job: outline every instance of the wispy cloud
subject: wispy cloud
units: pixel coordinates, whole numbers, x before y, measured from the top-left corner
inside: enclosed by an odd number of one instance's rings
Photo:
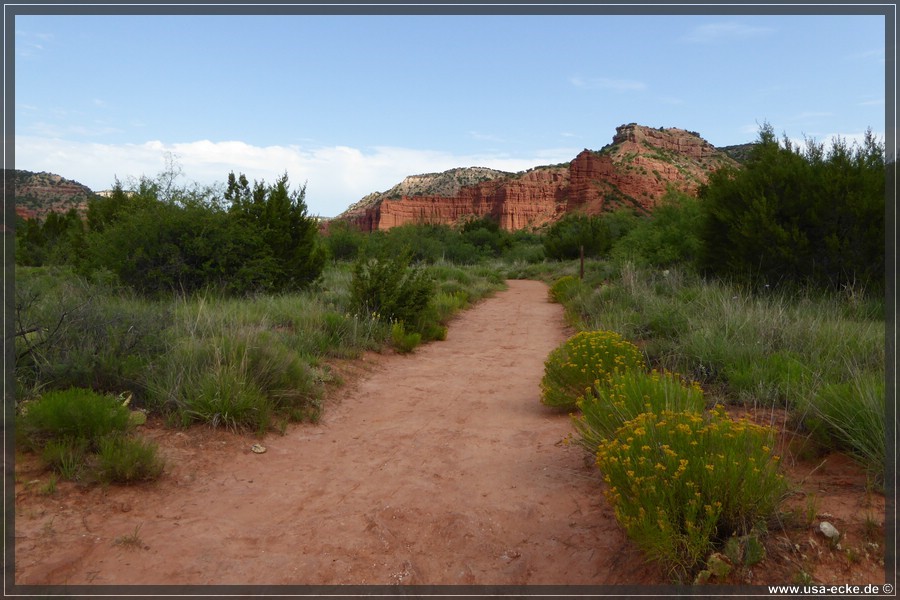
[[[176,156],[186,178],[203,185],[223,184],[229,172],[244,173],[249,179],[272,181],[287,171],[293,185],[307,183],[307,200],[311,214],[335,216],[366,194],[389,189],[408,175],[442,171],[457,167],[480,166],[514,172],[545,164],[554,164],[571,160],[581,148],[549,148],[535,151],[528,157],[512,157],[501,154],[456,154],[448,152],[382,146],[364,149],[342,146],[308,148],[299,146],[255,146],[239,141],[218,141],[202,140],[184,143],[166,143],[157,140],[138,144],[104,144],[68,141],[28,135],[15,137],[16,167],[34,171],[48,171],[79,181],[95,190],[109,189],[116,178],[124,182],[144,175],[153,177],[163,170],[167,153]]]
[[[53,39],[53,35],[45,33],[22,31],[24,30],[15,30],[15,53],[17,57],[24,58],[32,58],[42,53],[45,49],[45,45]]]
[[[501,137],[494,134],[483,133],[478,131],[469,131],[468,134],[471,138],[476,140],[500,143],[506,141]]]
[[[846,57],[850,60],[856,61],[875,60],[884,63],[885,57],[884,48],[876,48],[851,54]]]
[[[816,119],[835,116],[832,112],[822,111],[805,111],[791,117],[789,120],[792,121],[799,121]]]
[[[724,40],[743,39],[758,37],[768,35],[774,32],[774,28],[747,25],[737,22],[730,21],[726,22],[711,23],[695,27],[681,38],[682,41],[693,43],[713,43]]]
[[[102,124],[95,124],[94,126],[69,124],[60,126],[55,124],[39,121],[22,128],[21,131],[43,137],[52,138],[81,137],[96,137],[113,134],[122,133],[122,129]]]
[[[615,79],[603,77],[591,78],[587,78],[579,76],[574,76],[570,78],[570,83],[577,88],[588,89],[603,89],[618,92],[641,91],[647,89],[647,84],[641,81],[622,79]]]

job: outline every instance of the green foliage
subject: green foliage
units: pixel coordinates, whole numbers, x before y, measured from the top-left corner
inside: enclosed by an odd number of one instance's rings
[[[601,217],[583,215],[575,213],[570,213],[549,227],[544,237],[543,243],[546,256],[551,259],[559,260],[579,258],[582,246],[586,257],[594,257],[604,255],[609,251],[611,244],[611,235],[609,227]]]
[[[639,266],[651,266],[666,267],[678,264],[692,265],[697,259],[701,244],[699,235],[702,213],[698,200],[686,194],[670,190],[654,210],[651,216],[643,218],[623,236],[615,242],[611,251],[612,258],[622,261],[630,261]]]
[[[787,488],[778,467],[778,458],[773,451],[776,430],[753,424],[745,420],[733,421],[719,408],[705,415],[689,412],[642,413],[622,426],[613,438],[602,442],[597,453],[597,463],[609,487],[605,493],[614,508],[617,519],[629,535],[653,559],[659,561],[676,581],[690,581],[713,549],[731,536],[748,534],[756,524],[772,518]]]
[[[16,264],[26,266],[58,265],[75,264],[83,257],[85,244],[85,230],[83,222],[76,209],[72,208],[64,214],[50,212],[42,223],[36,219],[17,219],[16,228]]]
[[[101,440],[98,456],[98,478],[105,483],[113,483],[130,484],[145,481],[150,481],[159,477],[164,469],[164,461],[159,457],[157,446],[153,443],[138,439],[119,436],[113,436]]]
[[[315,219],[308,216],[305,201],[305,185],[294,191],[290,191],[287,172],[269,186],[262,182],[256,182],[252,189],[243,173],[236,179],[233,172],[229,174],[225,200],[231,202],[229,214],[237,218],[239,225],[255,233],[271,257],[270,289],[280,291],[301,289],[319,277],[325,262],[325,250],[318,244],[318,225]]]
[[[234,294],[289,291],[304,288],[319,276],[324,265],[325,251],[318,241],[318,223],[306,213],[305,186],[291,192],[286,174],[270,186],[261,181],[252,188],[245,177],[229,174],[227,190],[221,198],[215,188],[186,188],[174,186],[174,174],[168,171],[154,180],[143,178],[136,189],[125,191],[118,182],[110,197],[94,199],[89,206],[87,218],[89,228],[79,266],[85,275],[102,268],[114,273],[121,282],[148,296],[166,295],[175,292],[190,293],[210,286]]]
[[[434,294],[434,286],[425,269],[411,268],[409,252],[388,257],[384,255],[375,258],[361,257],[354,265],[351,286],[351,304],[362,314],[373,314],[383,321],[397,321],[413,327],[420,316],[425,310]]]
[[[415,332],[407,333],[402,322],[394,322],[391,328],[391,337],[394,346],[399,353],[404,354],[411,352],[422,342],[422,334]]]
[[[162,351],[164,334],[169,315],[165,305],[145,302],[131,294],[75,275],[66,269],[45,269],[17,268],[15,297],[16,371],[17,399],[26,398],[41,389],[63,389],[73,386],[92,388],[98,391],[119,392],[129,390],[142,397],[144,374],[154,356]]]
[[[42,458],[48,467],[65,479],[70,480],[79,479],[86,466],[87,459],[89,455],[88,440],[69,436],[64,438],[47,440],[41,451]]]
[[[153,403],[156,408],[177,413],[184,424],[196,421],[238,430],[266,431],[276,416],[295,421],[318,419],[321,407],[319,397],[321,392],[309,363],[290,347],[289,339],[257,327],[235,323],[225,323],[214,317],[210,325],[216,322],[216,327],[198,327],[201,316],[194,313],[195,327],[177,336],[156,371],[151,386],[154,392]]]
[[[649,373],[633,369],[625,371],[608,373],[605,379],[598,380],[576,403],[582,414],[573,415],[573,423],[580,437],[579,443],[593,455],[604,440],[612,438],[617,430],[626,422],[645,412],[660,414],[664,411],[700,413],[705,407],[704,395],[698,383],[694,382],[689,383],[680,375],[666,371],[661,373],[655,370]]]
[[[550,287],[548,293],[551,300],[557,303],[564,303],[573,297],[576,293],[584,288],[583,281],[574,276],[566,275],[555,281]]]
[[[577,400],[599,379],[605,379],[608,374],[629,369],[645,369],[644,358],[639,349],[616,333],[609,331],[583,331],[573,336],[550,353],[545,362],[545,371],[541,383],[542,403],[548,406],[569,409],[575,408]]]
[[[52,441],[63,442],[68,446],[68,442],[75,439],[75,446],[86,444],[86,450],[94,451],[99,448],[100,440],[113,433],[129,431],[129,410],[114,397],[100,395],[82,388],[71,388],[66,390],[51,391],[36,400],[27,403],[22,406],[16,424],[18,439],[28,447],[33,449],[42,448]]]
[[[886,441],[885,382],[882,372],[860,372],[851,381],[830,383],[821,387],[808,401],[804,422],[820,440],[828,445],[836,443],[839,448],[847,452],[857,460],[880,485],[884,482],[886,463]]]
[[[785,139],[783,146],[778,143],[770,126],[765,124],[745,166],[739,170],[722,169],[714,173],[700,194],[703,211],[701,264],[708,272],[723,276],[746,278],[769,284],[785,281],[807,282],[831,288],[854,282],[879,289],[884,286],[885,179],[884,149],[869,130],[862,145],[847,146],[846,142],[836,138],[827,154],[822,146],[808,140],[805,153]]]
[[[787,289],[758,293],[728,282],[703,280],[699,275],[673,267],[662,271],[621,264],[606,283],[572,295],[564,304],[580,329],[610,329],[629,339],[640,339],[653,366],[683,373],[715,388],[724,398],[745,404],[761,406],[781,405],[793,410],[805,405],[820,385],[851,381],[867,371],[883,377],[885,367],[884,324],[881,300],[844,292],[834,293]]]
[[[127,483],[156,479],[165,467],[157,455],[156,444],[127,437],[131,429],[130,411],[120,400],[111,396],[103,396],[86,389],[72,388],[67,390],[49,392],[38,399],[22,405],[16,422],[17,442],[26,448],[40,452],[46,464],[63,478],[73,480],[96,477],[105,482]]]
[[[351,261],[356,259],[366,242],[366,234],[362,233],[359,229],[347,221],[336,219],[328,224],[327,233],[323,241],[328,254],[334,261]]]

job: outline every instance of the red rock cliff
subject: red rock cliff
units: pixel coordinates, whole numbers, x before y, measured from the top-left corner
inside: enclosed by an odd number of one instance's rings
[[[453,173],[453,181],[463,181],[460,174],[469,170],[457,169],[442,174],[422,175],[409,178],[388,192],[369,195],[338,217],[354,223],[364,231],[383,230],[409,223],[457,224],[467,218],[489,216],[495,218],[505,230],[515,230],[540,226],[558,219],[567,212],[574,211],[595,214],[625,206],[644,212],[651,212],[669,186],[693,194],[715,168],[736,163],[696,134],[676,128],[661,130],[631,124],[618,127],[612,144],[599,151],[584,150],[566,166],[538,167],[517,175],[481,169],[476,178],[486,180],[447,187],[448,174]]]

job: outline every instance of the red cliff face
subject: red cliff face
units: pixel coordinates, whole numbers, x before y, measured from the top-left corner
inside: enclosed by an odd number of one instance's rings
[[[493,179],[459,187],[451,192],[405,194],[396,191],[410,189],[410,185],[398,184],[392,198],[387,194],[371,194],[338,217],[354,223],[364,231],[383,230],[410,223],[458,224],[467,218],[489,216],[496,218],[503,229],[512,230],[537,227],[556,220],[571,210],[593,215],[625,206],[644,212],[651,212],[670,186],[693,195],[714,169],[736,163],[694,133],[678,129],[657,130],[635,125],[625,125],[618,128],[612,144],[597,152],[584,149],[568,166],[540,167],[518,174],[501,175],[494,172]],[[430,175],[413,177],[420,190]],[[445,174],[433,174],[434,179],[443,178]]]

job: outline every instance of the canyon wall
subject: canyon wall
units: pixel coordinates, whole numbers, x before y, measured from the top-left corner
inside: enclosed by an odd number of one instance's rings
[[[737,166],[736,162],[694,133],[677,128],[655,129],[633,124],[618,127],[612,143],[599,151],[583,150],[568,165],[539,167],[517,174],[481,169],[472,175],[467,169],[455,169],[444,173],[419,175],[408,178],[387,192],[368,195],[338,217],[354,224],[364,231],[384,230],[410,223],[426,223],[456,225],[467,219],[488,216],[494,218],[506,230],[540,227],[574,211],[593,215],[625,206],[644,213],[650,213],[670,186],[693,195],[707,179],[710,173],[723,166]],[[447,188],[448,174],[460,185]]]

